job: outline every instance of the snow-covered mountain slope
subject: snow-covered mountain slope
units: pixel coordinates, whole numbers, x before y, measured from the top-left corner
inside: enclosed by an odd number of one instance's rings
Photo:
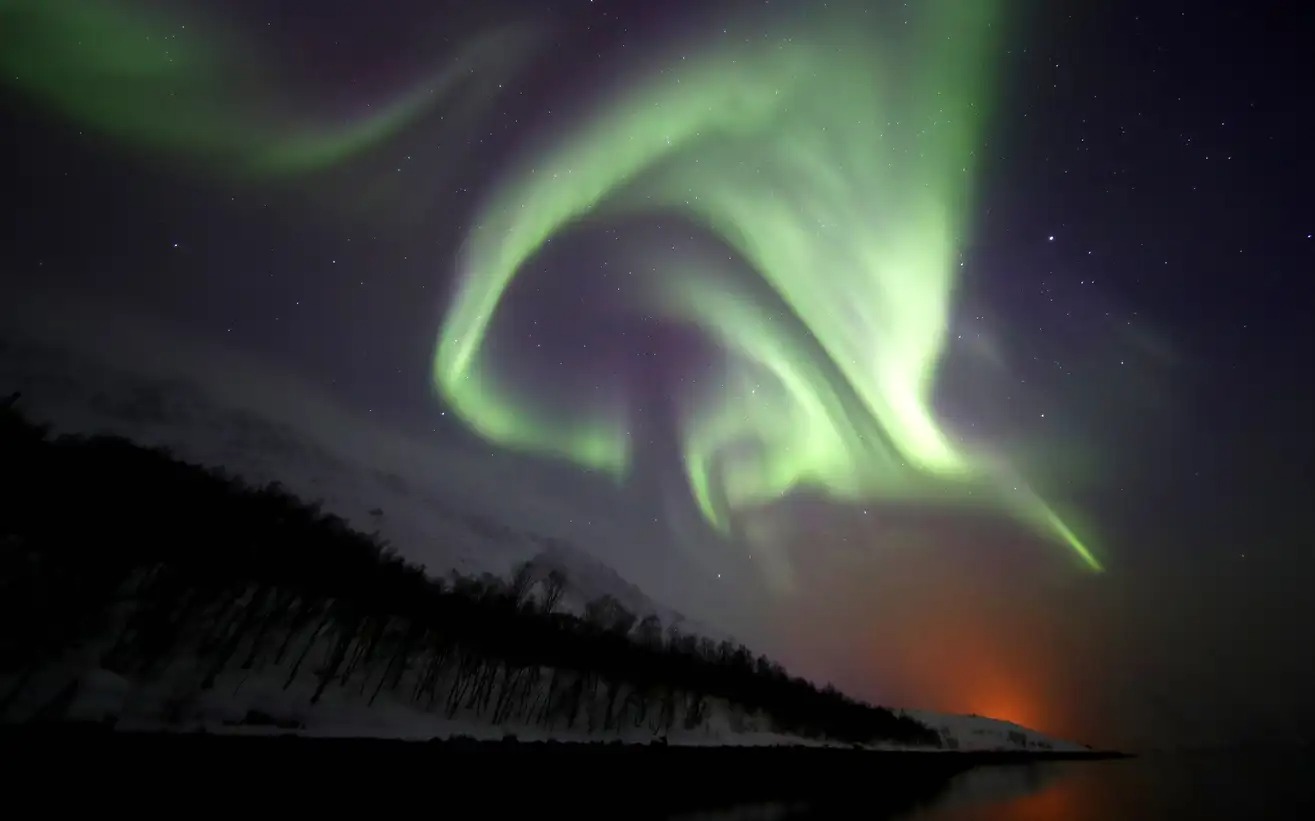
[[[98,723],[110,721],[122,729],[253,733],[286,732],[325,737],[366,737],[420,740],[461,735],[493,741],[511,735],[523,740],[650,742],[659,738],[681,745],[759,746],[764,745],[853,746],[823,738],[808,738],[775,732],[768,717],[713,698],[706,706],[701,720],[689,726],[678,720],[672,728],[660,728],[650,722],[623,721],[607,731],[598,727],[606,698],[585,706],[586,717],[576,727],[546,726],[515,719],[495,723],[462,710],[455,716],[405,703],[390,692],[376,704],[366,688],[333,688],[319,704],[309,697],[316,686],[313,675],[303,675],[290,687],[286,666],[254,672],[235,670],[224,674],[214,688],[198,688],[199,662],[174,658],[164,674],[149,681],[131,681],[97,666],[95,648],[83,648],[52,669],[43,670],[5,717],[25,719],[48,707],[49,693],[63,686],[68,694],[62,717],[69,720]],[[901,712],[938,731],[946,751],[1090,752],[1084,745],[1056,739],[1009,722],[974,716],[907,710]],[[898,744],[876,743],[869,749],[906,749]],[[13,687],[13,676],[0,676],[0,687]]]
[[[686,725],[683,711],[670,728],[656,726],[653,710],[645,721],[626,720],[604,730],[605,695],[586,701],[579,721],[570,727],[560,720],[550,726],[517,718],[496,722],[465,709],[449,715],[445,709],[421,709],[386,692],[376,701],[353,688],[332,688],[318,703],[311,698],[316,688],[313,676],[303,675],[288,687],[286,667],[254,674],[235,670],[220,677],[215,686],[204,690],[195,683],[200,665],[188,659],[175,659],[165,674],[148,681],[131,680],[90,664],[43,670],[4,715],[5,720],[28,720],[50,709],[50,694],[63,687],[64,697],[60,715],[63,720],[112,725],[121,730],[255,734],[291,732],[314,737],[357,737],[423,740],[461,736],[493,741],[512,736],[524,741],[618,741],[643,744],[659,739],[678,745],[756,746],[775,745],[850,746],[842,743],[793,736],[773,731],[768,717],[712,698],[703,706],[700,720]],[[13,676],[0,675],[0,686],[13,687]],[[542,698],[547,678],[534,697]]]
[[[902,710],[901,713],[917,720],[938,732],[947,748],[961,751],[1006,750],[1049,752],[1083,752],[1089,750],[1085,746],[1051,737],[1011,722],[974,715],[945,714],[922,710]]]
[[[111,433],[146,445],[166,447],[185,460],[218,466],[255,484],[278,481],[294,493],[342,517],[359,530],[378,533],[409,560],[424,564],[433,576],[453,570],[469,575],[486,572],[505,577],[518,562],[533,561],[541,573],[560,569],[570,581],[561,605],[578,613],[589,600],[608,594],[638,616],[657,615],[663,624],[719,640],[728,636],[654,600],[601,559],[561,538],[506,523],[486,501],[507,495],[477,476],[468,464],[447,464],[442,471],[425,470],[444,454],[412,453],[412,443],[353,426],[351,420],[337,420],[338,437],[288,421],[296,416],[265,413],[175,372],[140,372],[85,353],[73,351],[0,327],[0,397],[21,392],[20,408],[33,420],[50,425],[55,433]],[[1085,750],[1001,720],[918,711],[905,712],[939,731],[949,747],[963,749]],[[348,722],[351,733],[391,735],[393,731],[374,723],[396,720],[409,727],[414,719],[394,710],[385,715],[363,714],[357,705],[350,711],[319,710],[324,732],[333,733],[338,723]],[[96,706],[106,695],[94,667],[74,666],[87,677],[81,699]],[[743,743],[759,731],[740,728],[701,736],[705,743]],[[236,711],[273,709],[263,701],[243,698],[225,705],[225,721]],[[423,731],[441,735],[453,728],[426,727]],[[120,682],[109,690],[136,691]],[[117,706],[110,713],[126,714]]]
[[[383,434],[363,430],[349,448],[292,424],[237,405],[194,381],[171,375],[146,375],[12,333],[0,335],[0,394],[21,393],[20,408],[35,421],[50,425],[55,433],[106,433],[123,436],[144,445],[166,447],[181,458],[204,465],[217,466],[256,485],[276,481],[307,501],[319,501],[325,511],[339,515],[360,531],[377,533],[402,555],[440,577],[452,569],[470,576],[487,572],[505,578],[516,563],[532,560],[543,570],[562,570],[569,583],[561,605],[578,612],[588,600],[610,594],[637,616],[657,615],[663,623],[719,639],[726,636],[656,601],[601,560],[565,540],[507,524],[490,511],[501,494],[450,478],[450,473],[383,458],[372,464],[370,456],[390,444]]]

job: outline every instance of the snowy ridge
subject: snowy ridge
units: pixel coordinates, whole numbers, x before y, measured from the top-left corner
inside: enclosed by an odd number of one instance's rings
[[[371,704],[368,691],[332,690],[317,705],[310,700],[315,681],[307,675],[287,687],[280,672],[265,670],[258,674],[225,674],[213,689],[201,691],[197,686],[196,666],[176,661],[165,676],[149,682],[134,682],[96,666],[87,648],[75,655],[85,666],[80,675],[73,669],[79,662],[71,657],[60,668],[43,672],[54,682],[76,677],[77,684],[60,707],[63,718],[74,721],[111,722],[118,729],[153,731],[199,731],[256,734],[292,732],[313,737],[360,737],[423,740],[463,736],[481,740],[499,740],[512,736],[522,741],[620,741],[645,744],[659,739],[675,745],[759,746],[786,745],[851,747],[842,743],[772,732],[767,718],[716,700],[705,707],[705,717],[696,728],[659,729],[648,723],[628,721],[622,727],[605,730],[589,727],[597,721],[602,704],[594,704],[578,727],[544,727],[517,721],[494,723],[463,714],[452,716],[421,710],[387,696]],[[945,714],[922,710],[896,711],[920,721],[940,733],[944,749],[952,751],[1088,752],[1091,748],[1045,735],[1010,722],[973,715]],[[46,705],[32,702],[17,705],[6,719],[34,717]],[[903,749],[899,745],[876,744],[867,749]],[[9,686],[8,677],[0,677],[0,685]]]
[[[708,719],[694,730],[678,728],[658,733],[643,725],[607,731],[560,727],[550,729],[513,722],[493,723],[467,717],[450,718],[438,713],[420,711],[390,700],[367,706],[363,700],[337,693],[312,706],[308,700],[314,687],[309,681],[284,691],[278,683],[266,681],[246,684],[239,693],[217,690],[195,696],[173,685],[158,683],[143,689],[108,671],[96,669],[84,677],[81,688],[65,714],[69,721],[110,722],[120,730],[255,734],[284,733],[330,738],[381,738],[418,741],[467,737],[479,740],[502,740],[511,736],[521,741],[606,742],[649,743],[659,739],[671,744],[686,746],[765,746],[780,745],[831,746],[828,742],[779,734],[765,729],[762,717],[750,717],[724,704],[712,705]]]
[[[649,615],[656,615],[666,628],[674,627],[684,632],[693,633],[719,641],[731,640],[730,636],[709,626],[688,618],[679,611],[653,601],[638,587],[624,578],[610,566],[558,540],[548,539],[542,541],[544,549],[531,560],[540,577],[555,569],[564,573],[570,582],[566,594],[560,603],[562,609],[577,615],[583,614],[586,603],[600,591],[612,596],[628,611],[642,618]]]
[[[316,500],[359,530],[378,533],[412,561],[426,564],[430,575],[490,573],[505,578],[514,565],[529,560],[542,573],[561,570],[570,582],[561,609],[579,613],[587,601],[609,594],[635,616],[657,615],[665,626],[719,640],[727,637],[652,599],[607,564],[562,540],[505,525],[452,484],[425,482],[425,475],[378,465],[258,411],[227,403],[189,379],[136,373],[47,345],[0,336],[0,394],[21,391],[24,412],[60,433],[111,433],[145,445],[167,447],[186,461],[218,466],[255,484],[277,481],[303,499]],[[11,705],[3,720],[23,720],[51,713],[72,720],[111,721],[126,729],[204,729],[216,732],[298,732],[312,735],[428,738],[467,735],[479,738],[648,741],[659,737],[680,744],[827,744],[773,733],[766,718],[715,700],[703,705],[701,719],[686,730],[681,718],[660,731],[641,719],[602,731],[598,704],[587,704],[581,724],[568,728],[514,722],[493,722],[456,712],[423,710],[385,694],[372,700],[369,682],[334,688],[312,705],[313,678],[278,667],[224,673],[212,687],[198,687],[201,664],[194,658],[171,659],[167,669],[147,680],[130,680],[100,667],[102,648],[89,644],[42,671],[25,691],[33,697]],[[1086,750],[1004,721],[910,710],[903,713],[937,730],[947,748],[965,750]],[[9,692],[13,677],[0,675],[0,692]],[[315,643],[314,656],[328,652]]]
[[[131,679],[102,668],[98,662],[111,643],[104,639],[81,646],[29,679],[3,715],[3,721],[55,720],[106,724],[125,731],[257,734],[292,733],[314,737],[381,738],[418,741],[462,736],[482,740],[560,741],[648,743],[658,740],[677,745],[746,746],[847,746],[851,745],[772,732],[769,718],[717,699],[704,699],[692,721],[689,703],[678,699],[672,726],[662,726],[656,709],[650,708],[642,718],[623,708],[610,728],[604,726],[608,700],[601,691],[585,705],[577,721],[552,720],[546,724],[521,718],[493,721],[466,708],[444,711],[441,702],[428,710],[407,702],[406,695],[419,679],[419,670],[407,673],[398,689],[380,687],[369,677],[326,689],[316,702],[317,677],[313,663],[298,671],[289,663],[262,664],[252,671],[228,670],[208,687],[201,684],[205,665],[195,658],[177,657],[148,679]],[[319,661],[332,651],[333,638],[326,636],[311,647],[310,658]],[[545,669],[535,700],[550,693],[550,670]],[[0,692],[8,692],[16,682],[16,675],[0,675]]]
[[[916,719],[939,733],[946,749],[967,751],[1087,752],[1089,748],[1073,742],[1060,740],[1011,722],[974,715],[945,714],[922,710],[899,710],[900,714]]]
[[[479,508],[480,501],[446,483],[359,461],[289,424],[229,403],[186,378],[142,375],[78,354],[16,336],[0,337],[0,393],[21,392],[23,409],[36,421],[50,424],[55,433],[112,433],[146,446],[167,448],[181,458],[203,465],[218,466],[257,485],[276,481],[304,500],[318,500],[326,512],[338,515],[359,531],[379,534],[405,558],[425,566],[431,575],[442,576],[453,570],[469,576],[487,573],[506,578],[517,563],[531,560],[544,571],[559,569],[569,581],[562,609],[579,614],[587,601],[609,594],[639,618],[655,614],[667,625],[722,641],[728,636],[656,601],[601,560],[563,539],[511,527]]]

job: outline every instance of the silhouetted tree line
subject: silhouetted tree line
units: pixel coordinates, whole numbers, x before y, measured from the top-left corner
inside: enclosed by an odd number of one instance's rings
[[[558,570],[544,574],[524,563],[506,580],[492,576],[432,578],[419,566],[403,561],[380,538],[353,530],[340,518],[300,500],[276,483],[261,487],[113,436],[53,436],[18,413],[15,396],[0,409],[0,670],[12,683],[0,695],[0,716],[33,679],[72,647],[95,645],[101,666],[129,678],[151,678],[182,657],[196,660],[200,689],[213,688],[221,675],[245,670],[280,676],[285,688],[308,681],[313,704],[332,688],[350,689],[372,703],[384,693],[425,710],[554,728],[609,729],[646,726],[654,732],[701,726],[715,700],[767,717],[775,731],[854,742],[888,741],[939,746],[939,735],[918,722],[789,675],[779,664],[737,645],[665,628],[654,615],[639,619],[609,595],[589,602],[580,617],[559,610],[568,581]]]

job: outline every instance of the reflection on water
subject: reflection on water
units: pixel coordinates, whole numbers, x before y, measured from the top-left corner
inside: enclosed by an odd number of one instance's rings
[[[815,814],[807,803],[791,804],[780,802],[768,803],[748,804],[719,810],[684,813],[671,816],[672,821],[778,821],[778,819],[791,819],[809,816]]]
[[[948,781],[943,791],[917,808],[892,817],[917,821],[1052,821],[1106,821],[1110,819],[1232,819],[1315,818],[1315,757],[1308,752],[1239,755],[1205,754],[1162,755],[1123,760],[1058,762],[1033,765],[978,767]],[[750,821],[805,818],[881,817],[864,807],[862,795],[853,795],[842,802],[764,803],[674,816],[683,820]]]
[[[1278,752],[1265,754],[1203,754],[1155,755],[1125,760],[1062,763],[1050,766],[1051,775],[1034,789],[997,800],[960,800],[953,790],[932,807],[909,816],[920,821],[1001,821],[1005,819],[1072,819],[1076,821],[1115,819],[1246,819],[1315,817],[1315,758],[1308,753]]]
[[[943,809],[967,805],[1008,802],[1034,795],[1049,789],[1069,771],[1064,768],[1075,762],[1049,762],[1025,765],[980,767],[969,770],[955,777],[933,806]],[[1100,762],[1077,762],[1089,764]]]

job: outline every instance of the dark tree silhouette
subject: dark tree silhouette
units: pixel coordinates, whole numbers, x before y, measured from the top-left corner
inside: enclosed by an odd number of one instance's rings
[[[611,595],[587,602],[580,616],[560,611],[569,580],[558,569],[542,574],[532,562],[516,565],[507,581],[491,575],[434,578],[402,559],[376,535],[361,533],[274,483],[260,487],[112,436],[52,436],[20,415],[16,395],[0,403],[0,675],[9,683],[0,694],[0,714],[47,718],[57,717],[78,691],[77,673],[48,683],[70,651],[95,652],[102,667],[132,680],[149,681],[190,669],[197,690],[242,685],[251,675],[305,688],[312,704],[334,691],[372,703],[384,696],[418,707],[495,722],[598,729],[645,726],[660,735],[676,727],[697,728],[720,705],[738,724],[755,715],[765,730],[858,743],[881,741],[940,746],[939,735],[918,722],[789,675],[780,665],[732,642],[691,635],[629,611]],[[496,535],[502,526],[478,519],[481,529]],[[183,693],[171,709],[185,712],[190,699]]]

